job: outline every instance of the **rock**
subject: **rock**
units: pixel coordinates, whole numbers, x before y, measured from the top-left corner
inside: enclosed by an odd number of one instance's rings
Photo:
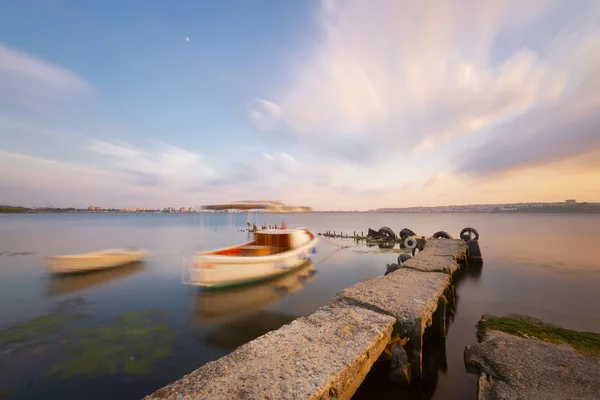
[[[398,263],[399,265],[403,265],[406,261],[410,260],[412,257],[410,254],[406,253],[401,253],[398,257]]]
[[[600,360],[597,356],[581,354],[568,344],[548,342],[520,336],[492,329],[483,328],[479,335],[480,343],[467,345],[464,352],[465,364],[470,371],[480,373],[478,400],[488,399],[598,399],[600,392]]]
[[[403,385],[410,385],[411,375],[410,364],[408,360],[408,356],[402,345],[400,343],[396,343],[392,352],[391,366],[392,370],[390,374],[390,379],[394,382]]]
[[[386,271],[384,275],[387,275],[399,269],[400,267],[398,264],[394,263],[390,264],[387,264],[386,267]]]

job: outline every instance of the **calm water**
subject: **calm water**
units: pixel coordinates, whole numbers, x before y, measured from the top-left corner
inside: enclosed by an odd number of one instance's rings
[[[248,234],[240,231],[247,223],[281,223],[281,216],[270,214],[145,215],[117,214],[39,214],[35,215],[0,215],[0,368],[0,399],[80,398],[83,392],[88,399],[114,398],[119,399],[140,398],[207,362],[229,353],[238,346],[297,317],[307,315],[328,302],[336,292],[359,281],[383,274],[386,263],[395,261],[397,254],[362,246],[342,250],[322,240],[312,264],[304,270],[268,285],[209,296],[182,284],[182,260],[193,251],[242,242]],[[524,313],[574,329],[600,331],[600,231],[599,215],[388,214],[286,214],[289,226],[307,226],[318,232],[332,230],[351,233],[388,225],[397,232],[405,226],[425,236],[443,229],[456,236],[464,226],[478,228],[485,263],[481,272],[463,275],[457,280],[458,307],[446,339],[429,338],[425,356],[427,371],[425,380],[402,390],[386,383],[384,373],[374,370],[355,397],[397,398],[401,394],[416,398],[475,398],[477,377],[466,373],[463,363],[464,345],[476,341],[475,325],[482,314]],[[42,257],[128,246],[148,248],[152,254],[145,263],[115,270],[69,278],[58,278],[47,275]]]

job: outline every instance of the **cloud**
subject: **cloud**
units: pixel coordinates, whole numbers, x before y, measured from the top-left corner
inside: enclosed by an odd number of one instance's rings
[[[479,143],[490,140],[490,131],[503,129],[504,135],[514,137],[520,134],[507,128],[522,119],[521,130],[533,120],[530,114],[566,111],[549,105],[575,100],[571,95],[573,83],[598,77],[598,69],[591,68],[599,50],[591,39],[598,32],[600,9],[596,2],[578,2],[575,6],[553,0],[528,2],[508,1],[481,2],[473,1],[423,1],[381,0],[374,3],[357,0],[323,2],[318,14],[323,38],[312,46],[311,56],[291,68],[290,79],[277,92],[268,94],[275,113],[262,106],[259,111],[253,108],[250,118],[258,128],[280,134],[283,125],[305,147],[326,156],[375,165],[399,152],[412,151],[412,159],[432,163],[443,153],[453,152],[455,156],[472,141]]]
[[[221,177],[214,169],[208,167],[200,155],[166,144],[161,145],[158,150],[142,150],[125,143],[115,143],[99,141],[93,141],[86,149],[82,149],[91,165],[60,161],[0,150],[0,185],[3,189],[0,202],[36,206],[53,204],[63,206],[83,206],[93,204],[118,207],[138,206],[163,207],[176,202],[180,204],[196,206],[203,202],[220,201],[221,193],[212,193],[210,183]],[[98,155],[100,159],[93,160],[94,153]]]
[[[3,188],[0,202],[11,204],[21,204],[31,206],[47,206],[53,204],[59,206],[79,205],[83,207],[97,201],[106,202],[107,206],[118,202],[115,193],[124,194],[133,202],[140,200],[149,194],[130,186],[125,189],[122,184],[124,176],[117,173],[108,173],[102,170],[85,166],[57,161],[28,155],[0,150],[0,184]]]
[[[568,80],[570,84],[569,91],[559,98],[545,103],[527,113],[520,118],[497,127],[490,136],[488,141],[478,147],[465,151],[461,156],[460,171],[479,176],[487,176],[561,161],[600,150],[600,33],[582,41],[573,43],[565,55],[575,63],[569,71]]]
[[[100,140],[90,141],[82,153],[88,166],[4,153],[0,159],[2,196],[16,195],[18,186],[30,196],[55,196],[69,204],[73,192],[86,203],[103,199],[128,206],[139,198],[149,206],[169,206],[172,200],[197,204],[253,198],[277,198],[292,204],[306,204],[322,209],[366,209],[378,207],[538,200],[559,201],[564,196],[597,200],[600,189],[588,183],[597,181],[600,111],[600,2],[587,0],[572,3],[555,0],[508,1],[445,0],[322,1],[316,16],[321,30],[316,40],[297,53],[309,55],[289,66],[287,78],[256,92],[246,106],[247,115],[269,146],[244,150],[243,156],[233,159],[235,151],[214,161],[194,149],[184,149],[163,143],[151,146],[134,143]],[[92,90],[91,85],[72,72],[6,47],[0,47],[0,105],[18,98],[24,104],[53,102],[77,98]]]
[[[155,186],[166,188],[172,187],[183,190],[191,190],[209,182],[220,179],[219,173],[214,169],[208,166],[201,155],[167,144],[162,144],[158,150],[142,150],[123,142],[110,142],[95,140],[86,149],[101,155],[107,162],[107,168],[120,172],[139,184]]]
[[[92,85],[75,73],[64,68],[4,45],[0,44],[0,102],[12,105],[18,104],[22,106],[35,107],[44,104],[72,99],[92,92]]]
[[[259,98],[255,98],[248,108],[248,116],[256,127],[261,130],[270,130],[276,128],[279,122],[280,112],[280,107],[275,103]]]

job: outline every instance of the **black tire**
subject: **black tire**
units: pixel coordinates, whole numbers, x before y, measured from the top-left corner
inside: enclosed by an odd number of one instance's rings
[[[394,231],[390,228],[386,226],[384,226],[379,229],[378,233],[384,237],[390,239],[394,240],[396,239],[396,235]]]
[[[460,238],[465,241],[468,241],[472,239],[476,241],[478,241],[479,237],[479,234],[477,230],[473,228],[468,227],[463,229],[460,233]],[[471,234],[473,234],[475,238],[471,238]]]
[[[402,240],[403,240],[410,236],[416,236],[416,233],[413,231],[407,228],[403,228],[400,232],[399,235]]]
[[[446,239],[452,239],[452,236],[447,233],[448,232],[443,231],[439,231],[433,234],[433,238],[437,239],[441,238]]]

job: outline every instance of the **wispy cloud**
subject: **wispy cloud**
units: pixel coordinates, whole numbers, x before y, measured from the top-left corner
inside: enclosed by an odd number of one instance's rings
[[[175,188],[181,190],[189,190],[221,178],[218,172],[207,165],[201,155],[172,145],[162,144],[155,150],[141,149],[123,142],[110,142],[95,140],[86,148],[100,155],[107,160],[106,167],[130,176],[137,183],[168,188]]]
[[[568,71],[569,90],[566,94],[555,100],[546,102],[517,119],[496,128],[485,143],[460,155],[460,170],[474,175],[487,176],[523,168],[554,163],[575,157],[600,151],[600,28],[596,35],[580,40],[573,38],[565,56],[574,62]],[[590,163],[589,168],[596,167]]]
[[[413,150],[416,156],[427,155],[427,163],[434,163],[440,152],[456,152],[473,138],[479,143],[487,141],[491,130],[495,129],[503,140],[517,140],[525,131],[539,129],[535,143],[551,133],[534,122],[532,115],[553,112],[560,114],[568,111],[552,104],[569,104],[577,99],[572,94],[572,84],[585,81],[582,88],[598,79],[600,69],[593,67],[600,51],[594,39],[600,28],[600,9],[597,2],[578,2],[575,6],[552,0],[521,2],[511,0],[495,2],[382,0],[376,2],[348,1],[323,1],[319,16],[324,39],[314,46],[311,57],[295,68],[287,86],[269,96],[276,112],[261,106],[259,122],[268,119],[270,124],[261,124],[260,129],[279,127],[272,120],[277,120],[293,132],[300,141],[311,148],[318,144],[319,151],[370,165],[399,151]],[[586,110],[589,117],[595,110]],[[257,118],[250,118],[258,127]]]
[[[250,119],[257,128],[261,130],[270,130],[278,126],[280,115],[280,107],[275,103],[259,98],[255,98],[248,108],[248,115]]]
[[[92,92],[91,84],[72,71],[13,48],[8,47],[0,43],[0,93],[0,101],[12,105],[19,104],[23,106],[37,106],[44,103],[62,101]]]

